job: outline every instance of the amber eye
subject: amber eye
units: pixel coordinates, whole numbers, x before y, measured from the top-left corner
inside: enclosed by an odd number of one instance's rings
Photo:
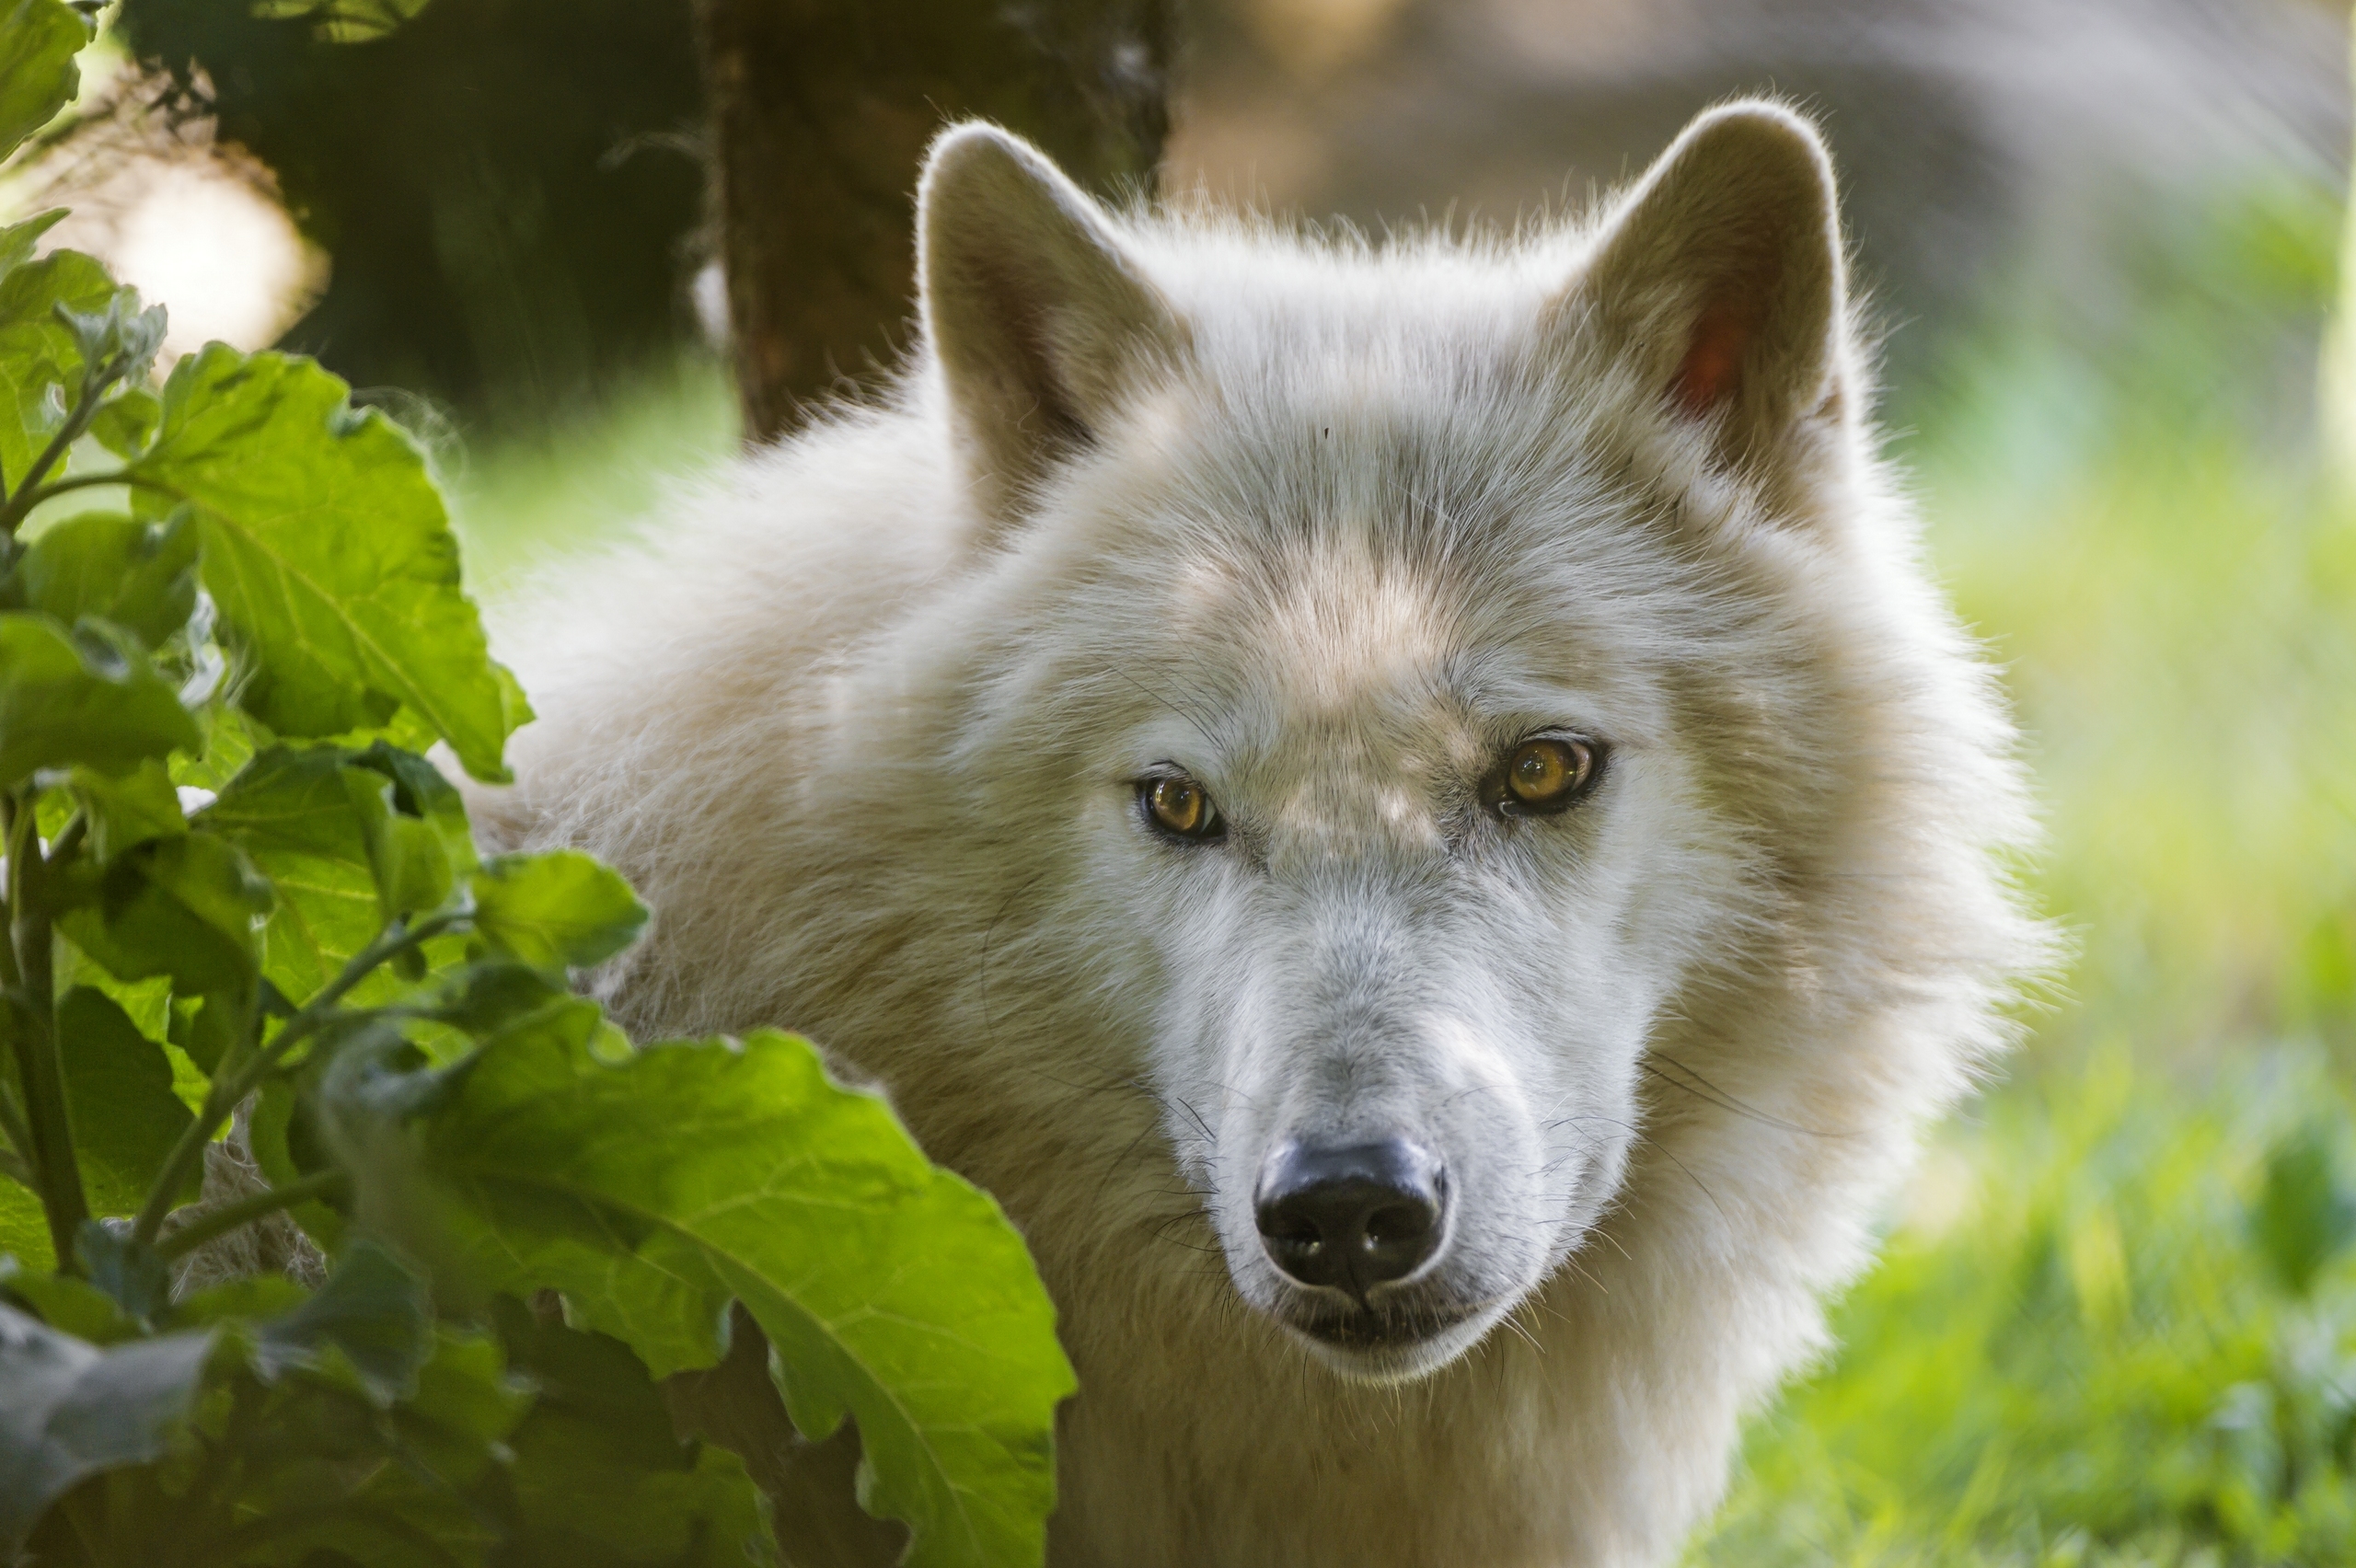
[[[1585,742],[1564,738],[1542,738],[1523,742],[1507,759],[1499,807],[1511,814],[1521,813],[1545,813],[1562,810],[1588,788],[1597,775],[1598,749]]]
[[[1221,830],[1221,822],[1207,792],[1195,780],[1178,776],[1166,776],[1147,782],[1140,790],[1148,813],[1154,825],[1172,836],[1200,841],[1217,836]]]

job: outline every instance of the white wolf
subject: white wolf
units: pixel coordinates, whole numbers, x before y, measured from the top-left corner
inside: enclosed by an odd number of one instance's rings
[[[890,1096],[928,1151],[995,1193],[1024,1230],[1056,1299],[1083,1392],[1063,1411],[1050,1560],[1061,1568],[1655,1564],[1721,1494],[1738,1414],[1822,1342],[1819,1294],[1851,1277],[1919,1129],[2004,1037],[1998,1009],[2041,944],[2002,866],[2027,829],[2013,732],[1985,667],[1921,570],[1913,521],[1873,448],[1828,158],[1809,124],[1771,103],[1705,113],[1638,183],[1588,221],[1494,240],[1302,238],[1212,213],[1108,214],[1016,137],[965,124],[936,143],[920,189],[922,342],[886,406],[837,410],[675,511],[645,548],[599,564],[513,648],[544,716],[515,743],[519,784],[478,804],[502,843],[579,843],[624,868],[658,912],[651,937],[604,986],[623,1021],[646,1033],[796,1026]]]

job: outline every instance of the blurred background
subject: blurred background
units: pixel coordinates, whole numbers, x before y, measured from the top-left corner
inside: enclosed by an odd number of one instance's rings
[[[1732,1502],[1693,1561],[1727,1564],[2349,1564],[2356,1545],[2356,356],[2335,345],[2350,136],[2347,6],[2323,0],[121,0],[79,105],[0,177],[0,216],[71,203],[52,242],[95,251],[171,309],[177,348],[214,337],[315,352],[421,436],[453,488],[477,592],[496,599],[546,560],[632,525],[671,482],[800,419],[810,399],[872,385],[907,333],[908,192],[918,151],[943,111],[988,113],[1039,137],[1100,190],[1212,195],[1375,232],[1570,210],[1642,167],[1696,110],[1737,91],[1781,91],[1819,116],[1835,147],[1884,360],[1888,440],[1912,467],[1939,571],[2005,671],[2029,734],[2051,848],[2023,873],[2076,943],[2069,971],[2023,1008],[2027,1043],[1981,1100],[1941,1134],[1888,1224],[1888,1258],[1838,1311],[1839,1350],[1755,1423]]]

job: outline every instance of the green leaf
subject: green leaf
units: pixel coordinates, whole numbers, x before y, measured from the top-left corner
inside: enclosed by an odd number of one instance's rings
[[[79,93],[80,77],[74,58],[89,42],[94,31],[87,16],[58,0],[0,0],[0,159],[44,126]]]
[[[300,1004],[338,974],[345,963],[375,938],[382,925],[364,841],[343,776],[348,754],[338,749],[271,747],[255,755],[192,821],[239,847],[278,892],[278,904],[264,932],[263,974],[290,999]]]
[[[56,1017],[70,1119],[91,1211],[99,1216],[126,1216],[139,1211],[171,1150],[193,1119],[174,1091],[173,1071],[161,1048],[146,1037],[114,1001],[91,987],[75,986],[58,1001]],[[194,1171],[180,1198],[195,1196]]]
[[[180,1333],[100,1349],[58,1331],[11,1307],[0,1304],[0,1546],[19,1541],[52,1501],[87,1474],[159,1457],[172,1430],[187,1419],[214,1343],[210,1332]]]
[[[550,970],[590,967],[626,950],[642,929],[649,914],[619,874],[579,850],[563,850],[502,856],[484,863],[471,880],[476,930],[495,951],[527,965]]]
[[[167,329],[167,310],[161,306],[143,308],[137,290],[126,287],[119,289],[99,309],[79,310],[62,303],[54,312],[74,340],[84,364],[102,369],[107,381],[144,381]]]
[[[310,18],[314,36],[327,43],[355,43],[372,41],[388,35],[424,9],[431,0],[252,0],[252,15],[271,19]]]
[[[0,272],[0,480],[12,489],[24,480],[34,460],[59,428],[69,402],[80,394],[84,365],[74,336],[57,317],[56,309],[102,310],[120,290],[97,261],[77,252],[60,251]]]
[[[299,1005],[340,972],[346,962],[379,935],[387,918],[377,877],[380,861],[397,876],[414,877],[421,860],[429,872],[437,851],[446,868],[472,867],[476,858],[457,792],[422,760],[382,746],[356,754],[335,747],[271,747],[257,753],[193,821],[238,846],[277,889],[280,900],[264,933],[263,973],[283,994]],[[364,1004],[389,991],[390,977],[378,976],[353,994]],[[372,833],[398,838],[394,845],[371,845]],[[411,882],[403,895],[415,897],[419,887]],[[388,828],[389,817],[409,825]]]
[[[583,1568],[617,1568],[639,1564],[666,1568],[742,1568],[763,1530],[760,1498],[736,1457],[718,1447],[679,1440],[662,1390],[625,1344],[611,1337],[540,1320],[515,1300],[500,1297],[492,1311],[514,1367],[532,1379],[539,1397],[508,1442],[516,1456],[510,1473],[517,1516],[502,1562]]]
[[[29,546],[14,574],[29,608],[48,613],[69,627],[86,616],[101,618],[126,628],[153,649],[186,624],[196,600],[197,530],[183,513],[165,523],[149,523],[118,513],[89,513],[68,517],[43,530]]]
[[[1020,1239],[989,1197],[923,1159],[881,1100],[833,1085],[807,1043],[780,1034],[651,1047],[612,1066],[595,1059],[578,1028],[518,1030],[482,1053],[455,1095],[418,1124],[416,1157],[460,1278],[520,1295],[551,1286],[563,1291],[571,1321],[628,1342],[657,1377],[715,1361],[727,1302],[740,1298],[771,1340],[789,1411],[806,1435],[821,1438],[855,1412],[870,1471],[860,1495],[871,1511],[911,1525],[915,1568],[1038,1562],[1054,1493],[1052,1412],[1075,1384],[1054,1334],[1054,1312]]]
[[[267,1080],[256,1093],[248,1122],[249,1149],[258,1167],[273,1186],[286,1185],[327,1166],[328,1160],[319,1149],[311,1104],[291,1080],[282,1078]],[[286,1213],[323,1251],[333,1252],[343,1246],[349,1225],[343,1214],[325,1202],[315,1200],[294,1205]]]
[[[341,1360],[371,1400],[386,1406],[416,1394],[419,1374],[434,1346],[424,1282],[379,1245],[364,1240],[355,1243],[319,1290],[284,1316],[265,1326],[254,1344],[253,1365],[267,1378],[274,1379],[292,1367],[319,1368],[330,1354]]]
[[[99,621],[83,621],[71,631],[49,617],[25,613],[0,613],[0,788],[14,788],[39,768],[81,765],[107,773],[121,773],[150,758],[198,744],[199,732],[171,686],[154,671],[143,651],[126,634]]]
[[[48,210],[15,224],[0,226],[0,275],[29,260],[40,237],[67,216],[70,210],[61,207]],[[0,151],[0,158],[6,155]]]
[[[45,1271],[54,1267],[55,1261],[45,1213],[39,1195],[6,1176],[0,1176],[0,1255],[13,1256],[27,1267]]]
[[[100,1345],[143,1337],[145,1331],[110,1296],[87,1281],[29,1268],[15,1257],[0,1257],[0,1289],[37,1315],[51,1327]]]
[[[111,1298],[125,1316],[144,1326],[152,1326],[168,1309],[171,1268],[152,1245],[133,1239],[128,1224],[91,1218],[82,1222],[75,1244],[90,1283]]]
[[[122,458],[133,458],[146,448],[161,419],[161,399],[144,386],[130,386],[120,391],[103,404],[90,423],[89,433],[107,450]]]
[[[396,805],[393,781],[369,769],[345,768],[342,773],[349,799],[358,818],[378,899],[379,923],[387,925],[403,917],[438,907],[451,893],[454,879],[449,854],[437,824],[402,812]]]
[[[233,843],[213,833],[195,832],[140,846],[105,870],[94,903],[67,914],[63,927],[76,944],[122,982],[168,974],[181,992],[241,993],[252,981],[260,957],[259,922],[273,906],[272,890]]]
[[[133,466],[140,479],[193,505],[202,538],[202,577],[232,636],[255,666],[239,701],[282,734],[316,737],[381,726],[404,706],[432,725],[474,777],[503,780],[503,741],[529,715],[491,661],[474,604],[460,591],[457,545],[422,454],[377,412],[353,413],[346,384],[309,361],[268,353],[247,357],[216,343],[181,361],[164,387],[162,421],[151,449]]]
[[[151,759],[128,773],[114,778],[77,767],[70,778],[71,788],[89,823],[90,854],[102,868],[141,844],[186,833],[188,826],[166,765]]]

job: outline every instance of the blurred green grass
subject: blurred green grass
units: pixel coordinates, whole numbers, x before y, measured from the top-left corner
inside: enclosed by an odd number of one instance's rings
[[[1696,1564],[1965,1568],[2356,1562],[2356,508],[2320,474],[2305,411],[2269,357],[2285,313],[2319,317],[2334,273],[2329,202],[2268,194],[2198,228],[2177,264],[2184,282],[2124,356],[2091,366],[2058,335],[2016,329],[1960,356],[1944,390],[1913,402],[1905,445],[1930,522],[1930,552],[1966,617],[2003,663],[2027,730],[2051,843],[2029,880],[2078,951],[1999,1086],[1940,1134],[1890,1223],[1885,1260],[1836,1310],[1837,1351],[1754,1423],[1728,1507],[1691,1554]],[[723,373],[692,362],[539,434],[446,456],[474,583],[491,599],[516,591],[540,560],[619,532],[659,497],[665,477],[717,461],[735,440]]]

